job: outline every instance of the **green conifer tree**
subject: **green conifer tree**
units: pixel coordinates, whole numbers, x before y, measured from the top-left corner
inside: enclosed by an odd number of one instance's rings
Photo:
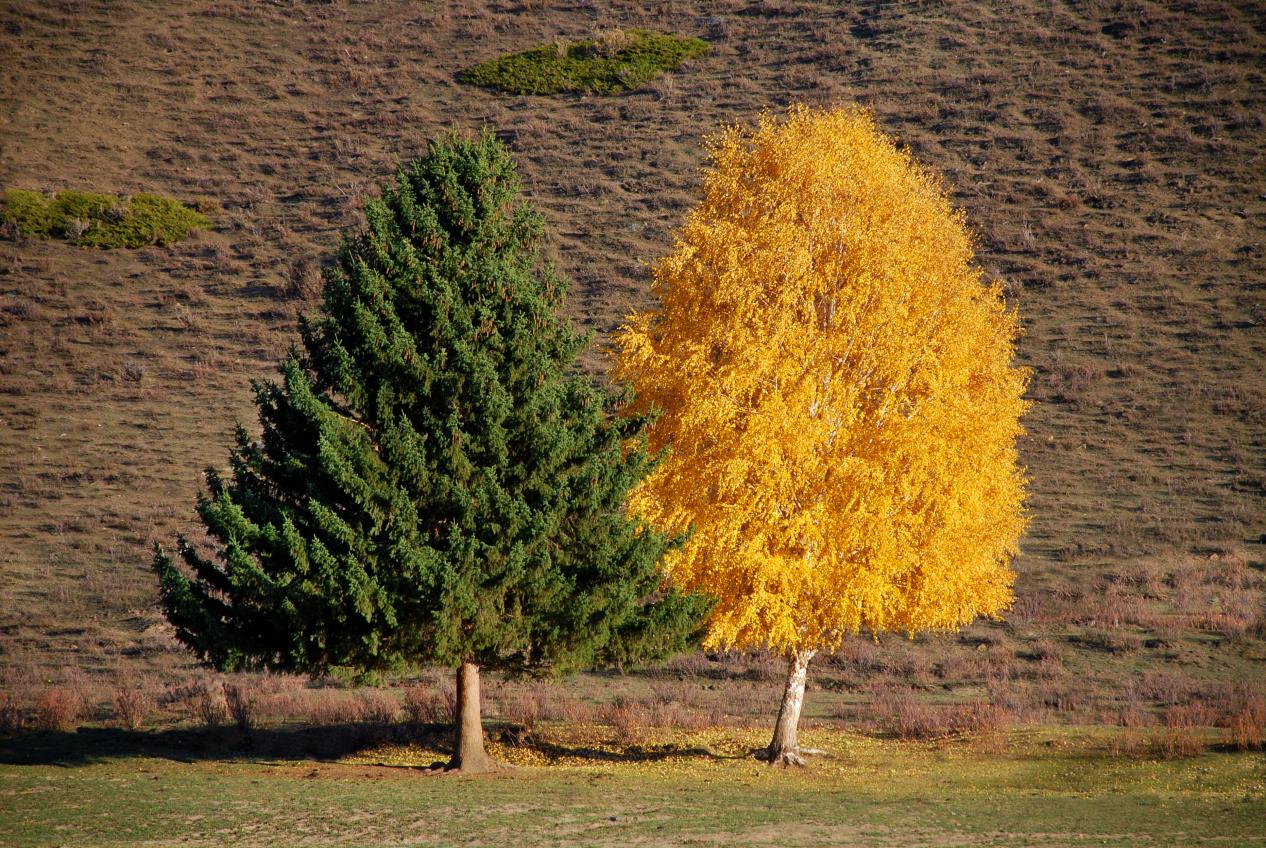
[[[498,141],[486,132],[477,141],[446,137],[397,173],[395,183],[366,203],[367,229],[346,239],[326,276],[323,305],[302,327],[302,344],[281,366],[282,381],[255,383],[262,437],[254,439],[239,426],[228,479],[210,470],[197,509],[215,548],[203,552],[180,539],[181,568],[160,549],[155,556],[165,610],[180,639],[205,661],[224,670],[262,668],[318,674],[340,667],[369,672],[428,662],[457,669],[458,712],[452,768],[488,769],[479,712],[479,669],[526,674],[656,658],[684,649],[695,639],[710,602],[666,584],[658,563],[673,541],[626,511],[627,493],[654,465],[642,433],[647,421],[616,415],[622,397],[573,372],[575,357],[588,341],[559,316],[566,283],[539,258],[542,219],[521,200],[514,162]]]

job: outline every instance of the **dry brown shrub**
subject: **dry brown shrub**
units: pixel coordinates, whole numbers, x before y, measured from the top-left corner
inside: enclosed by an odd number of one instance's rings
[[[1113,582],[1102,588],[1102,593],[1099,600],[1096,618],[1101,625],[1112,628],[1118,628],[1130,625],[1138,625],[1146,623],[1150,618],[1144,599],[1127,586]]]
[[[613,729],[615,741],[619,744],[626,746],[640,743],[644,738],[644,732],[651,723],[649,713],[645,706],[636,700],[618,695],[614,701],[602,708],[601,715],[602,721]]]
[[[911,687],[881,682],[873,686],[871,700],[871,715],[876,724],[897,738],[906,741],[918,741],[944,739],[963,731],[973,718],[965,708],[957,706],[932,705],[921,701]]]
[[[1130,757],[1136,756],[1147,747],[1148,741],[1147,737],[1134,728],[1126,727],[1119,734],[1114,736],[1109,740],[1108,749],[1113,756]]]
[[[553,710],[548,695],[536,686],[525,686],[505,691],[499,694],[497,699],[503,719],[520,726],[529,734],[534,733],[543,719]]]
[[[1082,640],[1089,645],[1116,655],[1137,653],[1142,647],[1142,638],[1137,634],[1129,631],[1110,629],[1099,629],[1088,632]]]
[[[1026,688],[1021,688],[1004,679],[993,679],[986,683],[987,701],[1008,713],[1015,723],[1037,721],[1042,718],[1042,711],[1034,702],[1032,696]]]
[[[1037,696],[1041,703],[1048,708],[1061,712],[1071,713],[1084,711],[1090,704],[1091,699],[1083,687],[1075,685],[1071,682],[1054,682],[1044,684],[1038,687]]]
[[[66,732],[72,730],[83,713],[85,705],[82,694],[74,690],[63,688],[54,688],[45,691],[36,704],[35,717],[35,726],[40,730],[48,732]]]
[[[200,682],[193,680],[186,680],[178,683],[170,683],[164,686],[157,696],[156,700],[158,707],[166,707],[190,701],[200,692]]]
[[[1234,713],[1228,719],[1228,727],[1230,742],[1239,750],[1262,750],[1266,741],[1266,703],[1259,700],[1255,705],[1247,705]]]
[[[700,709],[726,717],[736,718],[739,725],[744,724],[753,717],[759,716],[761,721],[765,721],[770,710],[776,707],[776,695],[770,689],[744,681],[731,681],[719,683],[701,693]],[[717,723],[733,723],[723,719]]]
[[[982,681],[993,675],[994,663],[986,653],[975,651],[964,653],[959,651],[948,656],[934,667],[933,672],[937,678],[959,684],[970,682]],[[919,668],[908,667],[895,676],[916,686],[924,689],[931,688],[930,681],[924,680]]]
[[[665,705],[674,703],[682,706],[689,707],[697,705],[700,700],[700,689],[698,684],[690,681],[680,680],[660,682],[652,686],[652,696],[654,702]]]
[[[203,724],[207,729],[214,729],[224,723],[228,716],[228,710],[225,698],[224,687],[211,682],[202,683],[199,691],[195,693],[190,700],[192,716]]]
[[[1198,699],[1194,699],[1183,705],[1172,707],[1166,712],[1166,722],[1168,723],[1172,714],[1175,721],[1181,724],[1194,727],[1211,727],[1216,725],[1220,717],[1226,713],[1226,709],[1217,707],[1217,702],[1212,699],[1208,701]]]
[[[320,269],[317,263],[309,258],[303,257],[292,262],[288,269],[283,290],[284,295],[289,298],[299,299],[305,301],[313,301],[322,293],[323,281]]]
[[[312,692],[309,701],[309,719],[312,724],[318,726],[326,726],[358,723],[364,719],[362,702],[350,693],[334,689],[319,689]]]
[[[1192,681],[1180,672],[1170,671],[1145,673],[1140,686],[1141,695],[1157,703],[1171,705],[1181,703],[1189,697],[1193,687]]]
[[[875,709],[876,717],[886,729],[898,738],[907,741],[940,739],[950,735],[951,729],[942,710],[914,699],[881,706],[877,704]]]
[[[1037,662],[1032,670],[1032,676],[1036,679],[1046,681],[1055,681],[1064,677],[1066,673],[1066,669],[1061,659],[1053,657],[1044,657]]]
[[[550,706],[549,718],[568,724],[590,724],[595,722],[598,717],[597,710],[592,704],[576,699],[564,697],[551,699]]]
[[[711,662],[707,656],[701,652],[694,652],[672,659],[664,665],[664,670],[687,679],[706,679],[714,676]]]
[[[1235,701],[1229,709],[1221,722],[1227,729],[1228,741],[1239,750],[1261,750],[1266,744],[1266,693],[1242,687],[1236,694]]]
[[[446,681],[436,686],[418,684],[405,688],[403,709],[408,722],[416,724],[453,724],[456,714],[456,692],[452,684]]]
[[[2,691],[0,695],[0,733],[12,733],[20,730],[24,722],[24,713],[14,694],[8,691]]]
[[[651,724],[656,727],[669,727],[690,730],[701,730],[712,726],[712,715],[686,706],[677,702],[666,702],[654,701],[649,708],[649,719]]]
[[[255,712],[256,694],[247,682],[231,683],[225,682],[223,686],[224,703],[229,717],[240,730],[245,731],[251,730],[255,723],[256,717]]]
[[[1191,758],[1202,754],[1206,747],[1206,741],[1197,724],[1195,714],[1186,707],[1170,707],[1166,712],[1164,726],[1155,730],[1150,739],[1150,749],[1153,754],[1165,759]]]
[[[1037,639],[1029,646],[1028,653],[1028,658],[1035,662],[1041,662],[1045,659],[1052,659],[1058,663],[1063,663],[1063,649],[1057,644],[1050,639]]]
[[[143,724],[146,717],[154,708],[155,704],[154,698],[144,689],[137,687],[130,687],[115,691],[113,697],[114,717],[122,727],[131,730],[136,730]]]
[[[614,58],[621,52],[627,49],[633,44],[634,38],[631,34],[624,30],[618,29],[604,29],[598,31],[595,36],[595,51],[600,55],[606,58]]]
[[[401,710],[401,706],[398,700],[387,693],[375,690],[361,691],[357,697],[361,719],[370,723],[380,725],[389,725],[394,723]]]

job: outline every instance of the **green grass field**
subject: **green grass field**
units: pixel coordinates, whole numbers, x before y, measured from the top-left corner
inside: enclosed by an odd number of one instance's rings
[[[111,731],[24,738],[0,765],[0,841],[11,846],[148,844],[153,845],[773,845],[896,846],[1266,845],[1266,760],[1255,754],[1209,753],[1187,760],[1107,757],[1104,730],[1018,730],[1003,752],[966,743],[908,744],[837,731],[808,731],[806,741],[829,751],[805,770],[769,769],[744,756],[748,749],[764,742],[764,731],[727,730],[669,737],[632,750],[577,743],[546,766],[516,766],[488,778],[438,776],[412,766],[430,762],[434,752],[414,746],[369,747],[327,760],[292,758],[235,745],[203,747],[203,742]]]

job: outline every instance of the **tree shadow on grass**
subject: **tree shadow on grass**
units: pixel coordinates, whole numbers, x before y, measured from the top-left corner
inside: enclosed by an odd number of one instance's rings
[[[451,728],[441,725],[394,725],[342,724],[338,725],[253,728],[245,731],[235,727],[166,729],[153,731],[92,727],[81,727],[76,731],[19,733],[0,737],[0,765],[55,765],[72,767],[125,758],[151,758],[181,761],[336,760],[390,741],[406,741],[441,750],[450,748]]]
[[[332,761],[370,750],[385,743],[408,743],[439,752],[446,759],[452,743],[452,727],[440,724],[371,725],[350,723],[337,725],[265,727],[243,731],[235,727],[132,730],[84,726],[67,732],[24,732],[0,737],[0,765],[79,767],[112,760],[135,758],[166,759],[181,762],[248,762],[286,760]],[[551,761],[577,759],[608,763],[641,763],[683,758],[719,760],[742,759],[747,755],[719,754],[702,747],[672,744],[628,744],[612,748],[552,741],[514,726],[488,726],[488,738],[535,752]]]

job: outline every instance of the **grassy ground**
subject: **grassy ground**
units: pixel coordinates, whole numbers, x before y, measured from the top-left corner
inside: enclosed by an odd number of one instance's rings
[[[1260,756],[1219,753],[1175,761],[1106,758],[1101,731],[1018,731],[1003,754],[962,743],[911,745],[840,732],[810,731],[805,741],[830,751],[805,771],[772,770],[745,757],[746,750],[766,741],[762,732],[730,730],[663,735],[654,743],[630,750],[578,732],[562,739],[565,756],[549,767],[520,766],[489,778],[436,777],[411,767],[429,762],[435,752],[397,745],[364,747],[336,759],[314,760],[242,749],[232,756],[129,734],[26,738],[17,750],[0,749],[0,828],[6,845],[307,845],[768,845],[901,846],[1266,845],[1266,769]]]

